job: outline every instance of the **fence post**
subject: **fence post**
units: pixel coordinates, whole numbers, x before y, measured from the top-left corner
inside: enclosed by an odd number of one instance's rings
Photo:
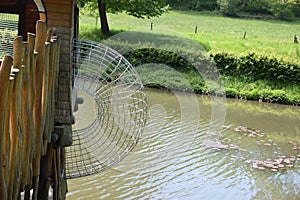
[[[8,111],[7,106],[7,99],[9,95],[9,87],[10,81],[9,79],[13,60],[11,56],[5,56],[1,65],[0,70],[0,78],[1,82],[0,89],[0,138],[0,164],[4,166],[1,170],[0,173],[0,199],[7,199],[7,179],[6,175],[7,175],[6,171],[7,167],[6,158],[5,160],[6,155],[4,154],[6,145],[4,141],[6,133],[5,131],[6,123],[6,112]]]
[[[14,53],[13,66],[15,74],[13,87],[13,91],[11,99],[10,112],[10,150],[9,173],[9,177],[10,175],[9,182],[10,180],[8,191],[8,195],[13,197],[13,199],[16,199],[19,191],[19,178],[21,158],[20,150],[22,149],[22,134],[20,117],[21,113],[21,92],[22,74],[21,70],[22,62],[21,64],[22,56],[22,36],[15,38],[14,45]]]
[[[38,21],[36,28],[37,35],[32,34],[28,34],[28,42],[23,42],[21,37],[17,37],[14,42],[14,58],[10,56],[5,56],[0,67],[0,165],[2,165],[0,173],[0,199],[16,199],[20,198],[20,193],[25,191],[24,200],[31,199],[35,200],[39,197],[48,198],[49,183],[49,177],[54,181],[59,190],[60,185],[56,183],[60,178],[61,163],[52,159],[60,152],[49,145],[54,127],[55,97],[55,89],[57,81],[59,52],[60,39],[53,36],[56,30],[50,29],[46,36],[47,23]],[[33,189],[33,196],[30,198],[30,190]],[[43,193],[40,193],[40,189],[43,189]],[[60,190],[54,192],[58,194]]]
[[[42,122],[43,122],[42,115],[42,95],[43,77],[43,73],[45,66],[45,50],[46,28],[46,22],[38,21],[36,25],[36,32],[35,49],[38,53],[37,60],[35,75],[35,84],[36,92],[34,106],[34,114],[35,132],[34,137],[35,149],[33,159],[33,166],[34,188],[34,199],[36,199],[38,190],[40,169],[40,160],[42,152],[43,133],[43,129]]]

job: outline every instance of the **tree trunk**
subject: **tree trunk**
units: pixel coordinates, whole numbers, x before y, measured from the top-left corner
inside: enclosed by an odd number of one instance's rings
[[[243,8],[247,6],[247,0],[243,0],[242,6]]]
[[[296,13],[297,17],[300,17],[299,10],[299,0],[297,0],[296,3]]]
[[[101,28],[101,32],[104,34],[106,34],[110,32],[107,18],[106,9],[106,3],[104,2],[101,1],[103,0],[98,0],[98,7],[100,16]]]

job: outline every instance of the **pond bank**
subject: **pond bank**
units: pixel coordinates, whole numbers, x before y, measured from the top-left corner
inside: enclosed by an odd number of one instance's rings
[[[124,55],[136,68],[142,80],[147,87],[158,88],[166,88],[170,90],[177,90],[181,91],[194,92],[198,94],[225,95],[229,98],[234,98],[273,103],[285,104],[298,106],[300,103],[300,87],[298,83],[300,79],[300,66],[296,63],[291,63],[274,58],[258,55],[254,53],[250,53],[239,56],[235,56],[224,53],[216,53],[209,56],[213,59],[202,58],[196,53],[187,52],[183,49],[179,54],[188,57],[198,58],[193,59],[194,63],[189,63],[186,59],[171,52],[149,48],[131,52]],[[220,76],[215,80],[211,81],[206,77],[213,76]],[[195,69],[195,65],[200,67],[200,69]],[[214,62],[209,64],[206,62]]]

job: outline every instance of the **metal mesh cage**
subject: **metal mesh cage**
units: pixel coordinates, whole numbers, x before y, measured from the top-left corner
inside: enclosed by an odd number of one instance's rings
[[[73,131],[73,146],[66,148],[66,177],[67,179],[85,176],[103,171],[122,160],[128,153],[130,153],[137,143],[145,123],[146,115],[146,108],[145,95],[143,91],[143,86],[139,77],[129,62],[120,54],[107,46],[91,41],[75,39],[73,44],[74,50],[73,60],[74,72],[74,84],[75,94],[73,100],[74,104],[76,121]],[[78,99],[82,99],[81,105],[78,105]]]
[[[14,40],[18,35],[18,25],[19,15],[17,14],[0,13],[0,55],[1,59],[5,54],[13,54],[13,44]]]

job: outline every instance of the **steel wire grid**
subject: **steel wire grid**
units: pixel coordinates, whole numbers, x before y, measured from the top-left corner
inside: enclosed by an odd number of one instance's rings
[[[146,97],[143,91],[143,85],[138,75],[129,62],[120,54],[114,50],[102,44],[86,40],[75,39],[73,42],[74,90],[81,91],[91,96],[94,100],[96,106],[89,104],[89,109],[93,111],[96,117],[91,124],[84,125],[84,128],[76,128],[81,122],[80,120],[75,122],[75,128],[73,128],[73,145],[66,149],[66,179],[86,176],[97,173],[109,168],[120,161],[133,150],[139,139],[146,120]],[[72,101],[77,101],[75,97]]]

